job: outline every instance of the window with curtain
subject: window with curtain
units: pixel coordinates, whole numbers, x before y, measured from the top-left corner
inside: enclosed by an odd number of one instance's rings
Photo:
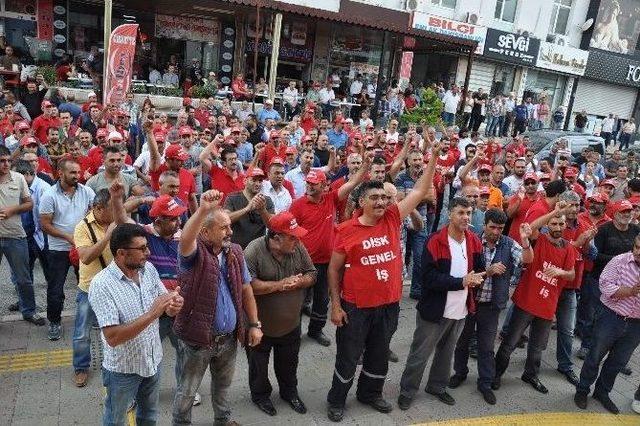
[[[572,0],[554,0],[553,8],[551,18],[549,32],[553,34],[566,35],[567,26],[570,12],[572,4]]]
[[[503,21],[513,23],[515,20],[516,11],[517,7],[517,0],[497,0],[495,10],[494,17]]]

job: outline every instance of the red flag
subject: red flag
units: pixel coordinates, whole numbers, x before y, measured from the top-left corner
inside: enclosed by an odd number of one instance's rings
[[[130,87],[132,74],[132,67],[135,53],[136,41],[139,24],[125,24],[117,27],[111,34],[109,41],[109,47],[105,79],[104,104],[114,104],[119,105],[125,101],[125,96]]]

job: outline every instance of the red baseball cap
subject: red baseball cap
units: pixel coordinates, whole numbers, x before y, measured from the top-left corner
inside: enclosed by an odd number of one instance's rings
[[[599,186],[609,185],[613,187],[614,188],[616,187],[615,182],[611,179],[604,179],[604,180],[600,182]]]
[[[285,151],[285,154],[291,154],[296,155],[297,153],[297,148],[296,150],[295,146],[288,146]]]
[[[21,138],[20,142],[20,146],[26,146],[30,144],[38,144],[38,141],[32,136],[28,136],[28,135]]]
[[[55,105],[48,100],[43,100],[41,104],[41,108],[46,108],[54,106]]]
[[[314,184],[323,183],[327,181],[327,179],[325,173],[319,170],[311,170],[306,176],[305,181],[308,183]]]
[[[633,210],[633,204],[628,200],[624,199],[617,202],[613,204],[613,210],[614,214],[617,213],[630,210]]]
[[[183,100],[183,106],[190,106],[192,103],[192,99],[189,97],[184,97]]]
[[[234,127],[231,129],[231,133],[241,133],[241,129],[238,127]]]
[[[528,180],[533,180],[537,182],[539,181],[539,178],[537,174],[533,172],[529,172],[524,175],[523,182],[525,182]]]
[[[105,137],[105,139],[108,135],[108,132],[106,128],[98,128],[96,132],[96,138],[101,137]]]
[[[165,142],[166,140],[166,136],[164,132],[157,132],[153,134],[156,141],[157,142]]]
[[[370,124],[366,126],[366,129],[375,129],[375,126],[372,124]]]
[[[608,194],[597,192],[595,193],[594,193],[589,197],[586,199],[589,201],[597,203],[601,203],[606,204],[609,200]]]
[[[280,138],[280,132],[278,131],[271,131],[269,137],[271,139]]]
[[[179,136],[188,135],[192,135],[193,133],[191,127],[187,126],[181,126],[179,129]]]
[[[492,172],[492,166],[488,164],[483,164],[479,167],[478,172],[485,171]]]
[[[29,130],[30,128],[29,124],[27,122],[23,121],[18,121],[20,122],[15,123],[14,128],[16,130]]]
[[[312,137],[307,135],[308,136],[304,136],[302,140],[303,144],[305,142],[313,141],[313,138]]]
[[[189,154],[184,151],[181,145],[177,144],[173,144],[168,146],[165,151],[165,159],[177,159],[182,161],[186,161],[189,157]]]
[[[484,186],[482,187],[480,187],[480,195],[490,195],[490,189],[488,187]]]
[[[265,174],[263,170],[261,168],[255,167],[250,167],[246,173],[246,177],[251,178],[252,178],[258,177],[265,178]]]
[[[282,158],[278,157],[273,157],[269,166],[270,167],[275,164],[281,165],[284,166],[285,164],[284,160]]]
[[[187,207],[180,204],[172,197],[170,195],[164,194],[155,199],[153,203],[149,212],[149,216],[154,218],[159,216],[176,217],[180,216],[187,211]]]
[[[304,237],[308,232],[305,228],[299,226],[293,214],[288,211],[284,211],[271,217],[268,223],[268,226],[273,232],[285,234],[300,238]]]

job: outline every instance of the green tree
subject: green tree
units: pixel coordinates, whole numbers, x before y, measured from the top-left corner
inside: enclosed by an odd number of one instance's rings
[[[419,105],[411,111],[406,113],[401,116],[401,124],[406,125],[409,123],[420,123],[424,120],[428,125],[434,125],[439,122],[443,108],[443,102],[438,97],[436,92],[430,88],[424,88],[421,92],[421,101]]]

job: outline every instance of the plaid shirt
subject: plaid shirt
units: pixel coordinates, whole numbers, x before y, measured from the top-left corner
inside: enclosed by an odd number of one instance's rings
[[[491,302],[492,298],[492,277],[487,277],[478,292],[476,297],[478,302],[484,303],[485,302]],[[521,270],[522,262],[522,248],[518,243],[514,241],[511,251],[511,256],[514,267],[513,270],[515,276],[517,271]],[[488,269],[495,255],[497,246],[500,242],[500,239],[492,248],[488,246],[486,238],[483,233],[482,237],[483,253],[484,255],[486,268]],[[509,238],[503,235],[499,239]]]
[[[137,319],[149,310],[156,298],[167,291],[161,281],[158,273],[152,263],[146,262],[144,267],[139,273],[139,286],[127,277],[113,260],[109,265],[94,277],[89,288],[88,299],[101,328],[129,323]],[[159,321],[155,320],[146,328],[132,339],[115,347],[109,346],[102,332],[103,352],[103,367],[109,371],[127,374],[136,374],[143,377],[153,376],[157,371],[163,355],[159,332]]]

